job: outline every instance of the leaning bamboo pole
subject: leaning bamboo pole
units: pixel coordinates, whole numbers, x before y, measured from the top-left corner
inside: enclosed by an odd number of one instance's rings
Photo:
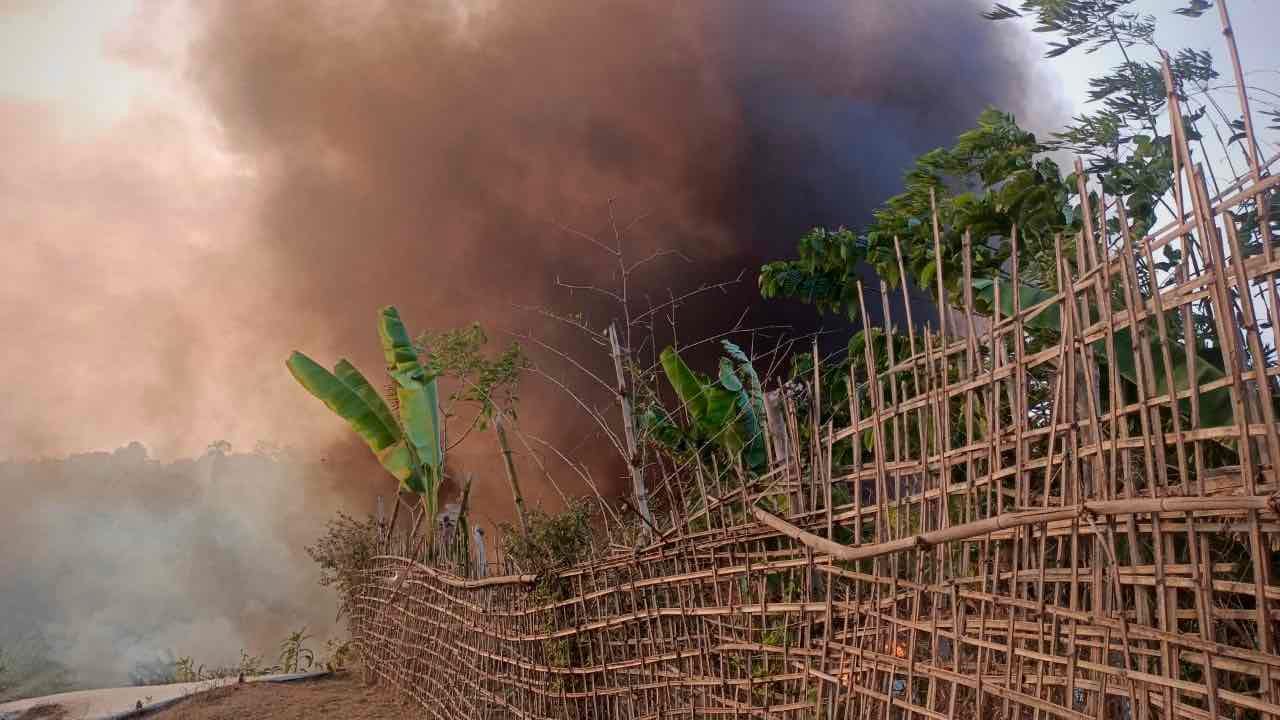
[[[752,513],[760,522],[814,550],[830,555],[835,560],[851,562],[914,549],[924,549],[1019,527],[1088,517],[1149,514],[1166,512],[1227,511],[1276,511],[1280,506],[1280,495],[1238,497],[1173,497],[1086,502],[1074,505],[1007,513],[982,520],[909,536],[886,542],[851,548],[806,531],[758,507],[752,508]]]

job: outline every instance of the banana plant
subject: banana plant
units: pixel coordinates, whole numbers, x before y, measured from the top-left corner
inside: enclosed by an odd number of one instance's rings
[[[763,434],[763,394],[759,380],[745,354],[731,343],[726,343],[726,350],[732,358],[721,358],[718,376],[714,379],[695,373],[671,347],[665,348],[660,358],[664,372],[688,416],[691,425],[682,431],[664,414],[660,416],[651,408],[645,420],[653,438],[668,445],[677,444],[699,448],[711,443],[721,446],[731,457],[741,457],[744,464],[753,469],[762,468],[766,462]],[[749,385],[744,385],[738,371],[747,376]],[[738,360],[740,364],[736,370],[732,360]]]
[[[347,422],[361,436],[387,472],[397,479],[403,489],[420,496],[429,519],[428,533],[433,532],[443,468],[443,460],[437,379],[425,369],[395,307],[390,305],[380,310],[378,327],[388,375],[392,378],[396,400],[395,414],[366,378],[347,359],[340,359],[331,372],[301,352],[295,351],[285,362],[291,373],[304,388]]]

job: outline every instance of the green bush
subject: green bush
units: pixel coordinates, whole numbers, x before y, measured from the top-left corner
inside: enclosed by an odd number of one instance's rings
[[[563,511],[551,515],[540,509],[532,509],[528,515],[528,531],[524,532],[517,528],[505,523],[500,526],[503,532],[502,548],[506,556],[522,572],[546,575],[571,566],[589,557],[592,545],[591,516],[591,504],[584,498],[573,502]]]
[[[349,596],[360,580],[360,573],[377,553],[381,539],[378,524],[372,516],[360,520],[340,510],[326,525],[325,533],[311,546],[306,547],[307,554],[321,567],[320,585],[325,586],[335,586],[339,593],[339,618],[349,610]]]

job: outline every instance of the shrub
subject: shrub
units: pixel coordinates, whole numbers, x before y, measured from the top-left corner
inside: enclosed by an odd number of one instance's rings
[[[592,548],[591,513],[591,504],[585,499],[574,500],[564,511],[551,515],[540,509],[532,509],[528,515],[528,531],[522,531],[507,524],[500,525],[503,531],[502,547],[505,554],[521,571],[543,576],[571,566],[588,557]]]
[[[380,541],[379,526],[372,516],[361,521],[340,510],[326,525],[325,533],[312,545],[306,548],[307,553],[321,568],[320,585],[325,586],[335,586],[339,593],[339,618],[349,610],[349,596],[360,580],[360,573],[377,553]]]

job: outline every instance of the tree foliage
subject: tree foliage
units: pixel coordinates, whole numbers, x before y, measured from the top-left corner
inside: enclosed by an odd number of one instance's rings
[[[569,567],[588,557],[592,545],[591,522],[591,502],[585,499],[573,500],[562,512],[550,514],[537,507],[529,511],[527,532],[502,524],[502,531],[503,553],[522,571],[544,576]]]
[[[499,411],[514,417],[520,379],[529,362],[520,345],[513,341],[492,358],[485,353],[489,338],[481,326],[476,323],[462,328],[424,333],[418,338],[418,345],[422,350],[426,366],[434,375],[455,378],[461,386],[449,395],[449,400],[475,404],[479,408],[481,425]]]
[[[1090,101],[1099,107],[1044,139],[1020,127],[1013,116],[993,108],[982,112],[975,127],[958,136],[953,146],[923,153],[905,175],[903,191],[883,202],[861,234],[846,228],[812,230],[799,240],[796,257],[765,264],[758,279],[765,298],[791,298],[812,304],[818,311],[859,319],[858,270],[868,264],[891,288],[909,280],[945,305],[961,307],[971,298],[976,314],[993,314],[998,290],[1004,316],[1012,314],[1016,296],[1024,309],[1052,297],[1058,286],[1058,243],[1068,265],[1076,255],[1075,238],[1083,231],[1085,207],[1095,214],[1101,198],[1091,191],[1088,204],[1080,196],[1081,179],[1057,166],[1053,153],[1067,151],[1081,158],[1083,169],[1109,200],[1121,199],[1129,227],[1121,228],[1114,214],[1107,219],[1106,237],[1141,238],[1153,229],[1161,208],[1168,208],[1174,168],[1171,132],[1156,119],[1167,114],[1167,94],[1155,39],[1156,18],[1133,11],[1132,0],[1026,0],[1017,6],[998,5],[984,16],[995,21],[1028,16],[1036,21],[1035,31],[1053,36],[1047,56],[1053,59],[1074,50],[1091,53],[1107,47],[1117,50],[1123,62],[1090,82]],[[1205,109],[1185,101],[1191,89],[1202,88],[1217,75],[1208,51],[1187,48],[1170,55],[1171,78],[1189,113],[1180,119],[1187,137],[1203,150],[1198,124],[1206,120]],[[1152,268],[1138,257],[1138,290],[1144,293],[1176,281],[1173,269],[1189,261],[1170,245]],[[1053,307],[1026,325],[1029,351],[1058,342],[1061,320]],[[1207,341],[1196,340],[1196,370],[1203,384],[1222,377],[1222,357]],[[1138,383],[1137,363],[1128,330],[1116,336],[1118,373],[1132,383]],[[1207,425],[1231,421],[1232,411],[1223,392],[1201,396]],[[1186,385],[1185,353],[1175,348],[1173,378],[1156,377],[1157,388]],[[1016,229],[1020,287],[1014,288],[1008,273]],[[1196,336],[1207,335],[1208,318],[1192,310]],[[1179,14],[1196,18],[1210,5],[1194,1]],[[1118,311],[1127,303],[1118,287],[1110,301]],[[1180,336],[1180,318],[1173,317],[1174,337]],[[850,363],[863,363],[851,347]],[[966,255],[972,282],[966,284]]]

